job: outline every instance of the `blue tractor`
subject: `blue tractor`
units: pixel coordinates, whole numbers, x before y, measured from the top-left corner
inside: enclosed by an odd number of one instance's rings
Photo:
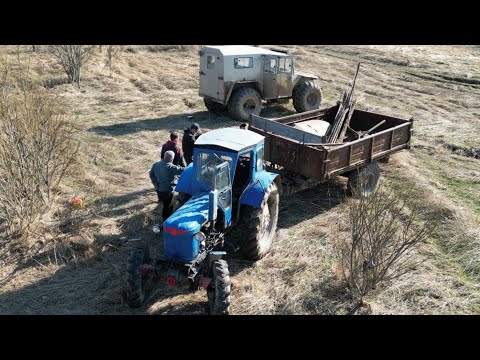
[[[228,314],[230,302],[230,280],[227,262],[222,258],[226,253],[223,248],[227,238],[232,231],[238,230],[241,235],[238,244],[243,255],[250,260],[257,260],[266,255],[270,248],[277,226],[281,185],[280,175],[265,170],[264,155],[264,137],[252,131],[232,128],[226,128],[211,131],[201,136],[195,144],[193,161],[180,176],[176,189],[184,202],[163,224],[164,253],[159,259],[150,259],[148,248],[141,244],[130,253],[128,264],[128,279],[127,302],[131,307],[139,307],[143,303],[145,282],[150,279],[163,279],[169,285],[189,284],[192,289],[205,288],[207,292],[210,314]]]

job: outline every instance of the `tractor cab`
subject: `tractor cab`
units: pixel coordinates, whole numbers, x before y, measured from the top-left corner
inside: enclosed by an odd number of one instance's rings
[[[200,244],[189,245],[184,249],[178,241],[180,236],[188,237],[195,240],[195,235],[200,232],[205,233],[213,230],[224,231],[232,227],[238,219],[241,203],[251,203],[257,188],[254,186],[260,173],[265,172],[263,156],[264,152],[264,137],[251,131],[231,128],[209,131],[196,140],[192,162],[181,175],[176,188],[177,192],[190,195],[192,197],[164,222],[164,240],[166,254],[186,260],[192,260],[198,252]],[[204,238],[199,235],[198,239]]]

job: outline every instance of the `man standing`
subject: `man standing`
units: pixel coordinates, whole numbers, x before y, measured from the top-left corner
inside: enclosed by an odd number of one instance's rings
[[[179,147],[178,143],[179,137],[179,133],[175,131],[170,134],[170,140],[165,143],[162,147],[161,154],[161,158],[163,159],[165,152],[170,150],[174,152],[175,156],[173,162],[174,165],[185,167],[186,165],[185,160],[183,157],[182,149]]]
[[[175,188],[175,175],[179,175],[183,172],[184,168],[173,164],[173,160],[175,156],[174,152],[170,150],[165,152],[163,160],[156,162],[152,167],[149,174],[158,196],[159,202],[163,203],[162,217],[164,221],[172,214],[173,210],[172,201],[173,195],[172,193]]]
[[[199,125],[194,122],[190,127],[185,129],[182,141],[182,146],[186,163],[188,166],[193,160],[193,151],[195,140],[202,134],[200,130]]]

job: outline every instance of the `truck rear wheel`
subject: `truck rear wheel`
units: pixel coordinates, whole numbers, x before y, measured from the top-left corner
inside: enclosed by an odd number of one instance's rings
[[[380,168],[377,162],[374,162],[367,165],[362,168],[353,171],[348,175],[348,179],[349,177],[347,188],[350,193],[354,194],[358,194],[362,196],[367,197],[374,193],[377,187],[380,176]]]
[[[301,84],[294,90],[293,99],[293,103],[294,107],[298,113],[314,110],[319,108],[323,98],[321,90],[315,82],[311,81],[306,81]]]
[[[260,208],[256,208],[246,205],[242,206],[240,222],[241,239],[239,241],[241,251],[246,258],[250,260],[258,260],[264,257],[268,252],[271,246],[272,241],[275,235],[277,225],[279,208],[279,192],[276,184],[272,182],[269,187]]]
[[[128,260],[127,271],[127,282],[126,299],[127,303],[130,307],[137,308],[141,306],[144,300],[145,292],[144,285],[144,281],[141,270],[142,265],[146,263],[150,262],[149,249],[147,245],[144,249],[136,249],[130,252]]]
[[[227,107],[222,104],[216,102],[207,98],[204,98],[204,103],[206,107],[211,113],[216,114],[220,114],[227,110]]]
[[[253,88],[249,87],[241,87],[234,92],[229,101],[228,105],[228,109],[231,117],[236,120],[245,122],[249,120],[249,115],[253,114],[257,115],[260,114],[262,104],[261,102],[261,98],[257,90]]]
[[[212,275],[213,279],[207,290],[207,293],[209,309],[209,315],[228,315],[229,313],[231,284],[227,262],[224,260],[218,260],[213,263]]]

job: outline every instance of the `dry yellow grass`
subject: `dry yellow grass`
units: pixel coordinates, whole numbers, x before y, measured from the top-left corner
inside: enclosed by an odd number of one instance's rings
[[[148,240],[158,254],[162,247],[161,240],[151,234],[151,226],[159,214],[147,172],[157,158],[160,145],[167,139],[169,131],[182,129],[191,123],[185,116],[192,115],[204,130],[236,125],[231,119],[210,116],[198,95],[198,61],[195,48],[150,52],[146,46],[131,46],[136,52],[124,52],[114,66],[113,76],[109,79],[104,54],[97,53],[83,71],[82,87],[80,91],[68,84],[56,85],[51,91],[60,95],[71,107],[83,132],[81,154],[76,174],[68,178],[61,188],[66,197],[76,194],[86,199],[86,208],[92,215],[73,236],[66,234],[55,243],[55,237],[38,232],[38,239],[45,243],[29,256],[2,255],[0,259],[0,313],[99,314],[206,314],[206,295],[158,286],[148,294],[145,308],[132,310],[122,301],[121,292],[128,251],[124,241],[138,236]],[[324,106],[331,106],[338,100],[347,82],[351,80],[357,61],[363,62],[358,81],[358,108],[415,118],[413,150],[396,155],[382,169],[387,186],[411,188],[418,202],[443,221],[438,233],[432,234],[431,241],[416,254],[422,264],[378,296],[367,299],[374,314],[423,314],[480,313],[480,243],[480,189],[478,160],[452,155],[444,144],[480,148],[480,87],[479,48],[463,46],[284,46],[295,54],[297,68],[317,74],[325,97]],[[281,200],[279,232],[270,254],[258,263],[246,262],[235,254],[228,257],[233,283],[232,314],[345,314],[352,304],[337,278],[333,247],[335,241],[348,236],[348,227],[345,222],[346,204],[344,199],[345,179],[334,181]],[[46,52],[28,53],[28,47],[19,47],[21,59],[30,58],[31,72],[41,80],[63,79],[64,73]],[[286,108],[279,106],[264,111],[264,116],[275,116],[292,111],[291,103]],[[0,52],[13,59],[17,47],[0,47]]]

